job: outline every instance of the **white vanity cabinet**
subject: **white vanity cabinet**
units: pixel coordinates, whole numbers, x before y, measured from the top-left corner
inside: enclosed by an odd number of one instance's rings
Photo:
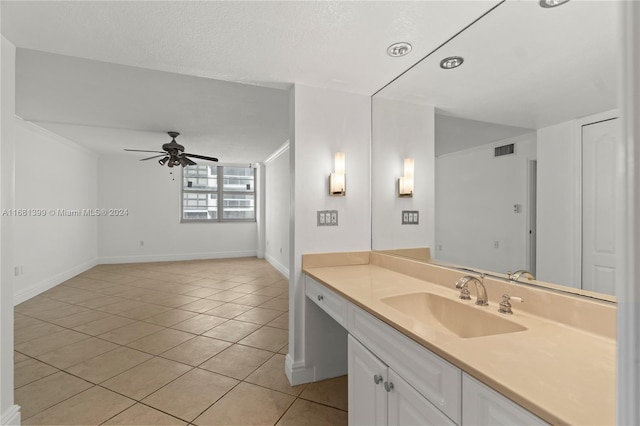
[[[462,419],[463,425],[502,425],[506,426],[515,425],[548,425],[544,421],[487,386],[465,373],[463,373],[463,398],[464,404],[462,414]]]
[[[417,343],[400,332],[306,275],[305,292],[308,297],[348,331],[348,361],[349,425],[545,425],[542,420]]]
[[[351,338],[357,341],[385,365],[389,367],[387,381],[394,384],[394,389],[388,392],[389,396],[393,401],[389,406],[389,424],[412,424],[403,422],[393,423],[394,419],[400,420],[411,412],[429,416],[438,421],[417,424],[459,424],[461,419],[460,411],[461,397],[461,370],[431,352],[359,307],[349,304],[347,311],[347,329]],[[398,410],[398,405],[414,406],[411,410],[402,413]]]
[[[348,339],[349,373],[349,424],[366,426],[381,425],[456,425],[407,382],[350,335]]]
[[[348,391],[349,409],[348,413],[349,425],[359,425],[378,426],[387,424],[387,393],[384,388],[384,384],[388,379],[387,366],[349,334],[348,339]]]
[[[333,292],[311,278],[307,276],[305,282],[305,292],[306,296],[321,308],[342,326],[346,328],[347,301],[342,297]]]

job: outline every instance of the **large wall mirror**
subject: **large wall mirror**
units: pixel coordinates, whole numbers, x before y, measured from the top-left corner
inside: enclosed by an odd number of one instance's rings
[[[556,7],[542,7],[539,1],[504,1],[375,94],[372,101],[372,249],[406,254],[415,253],[424,260],[507,276],[507,271],[528,270],[535,276],[537,284],[614,301],[615,251],[615,183],[616,161],[614,144],[619,135],[617,83],[619,60],[618,2],[573,0]],[[407,176],[404,159],[412,158],[414,187],[411,196],[399,196],[398,178]],[[463,63],[454,69],[440,63],[449,57],[462,57]]]

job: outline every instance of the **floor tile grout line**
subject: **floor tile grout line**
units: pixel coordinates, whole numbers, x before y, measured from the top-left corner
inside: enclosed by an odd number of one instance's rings
[[[45,312],[53,310],[51,309],[43,309],[41,310],[37,309],[37,303],[35,307],[36,308],[35,312],[15,312],[26,317],[33,318],[41,323],[45,323],[47,324],[54,325],[63,329],[78,332],[76,333],[84,334],[87,338],[73,343],[77,343],[88,339],[94,337],[117,345],[117,347],[113,349],[83,360],[77,363],[72,366],[68,366],[64,368],[60,368],[47,363],[33,356],[25,354],[24,355],[31,360],[35,360],[51,367],[56,371],[51,374],[55,374],[58,372],[63,372],[70,375],[78,378],[92,385],[89,389],[90,389],[96,386],[99,386],[103,388],[108,389],[100,384],[96,383],[96,384],[90,381],[78,376],[76,376],[66,370],[71,368],[74,366],[90,360],[94,358],[105,354],[118,349],[122,347],[130,347],[126,346],[144,338],[151,336],[160,332],[168,329],[179,330],[172,327],[179,323],[177,323],[170,326],[166,326],[155,324],[145,321],[145,320],[158,315],[163,314],[161,313],[142,318],[133,318],[122,315],[119,315],[123,312],[115,313],[110,312],[99,309],[100,308],[114,304],[121,303],[121,301],[117,300],[115,302],[97,307],[90,307],[79,305],[79,303],[87,302],[87,301],[95,299],[102,297],[111,297],[119,299],[122,299],[122,302],[129,301],[136,301],[138,302],[165,308],[167,308],[165,312],[170,310],[177,309],[189,304],[204,300],[216,300],[207,298],[216,294],[221,293],[225,291],[232,291],[233,289],[242,285],[249,284],[253,281],[260,279],[260,275],[256,275],[253,280],[248,281],[244,282],[240,282],[238,286],[233,287],[219,291],[203,297],[187,295],[197,300],[195,300],[178,306],[172,306],[160,305],[156,303],[151,303],[144,301],[144,298],[138,296],[136,299],[122,296],[123,295],[106,294],[102,292],[95,289],[88,289],[80,287],[68,286],[64,286],[71,292],[78,291],[82,292],[93,293],[95,297],[84,298],[76,301],[75,299],[73,303],[63,299],[65,298],[58,299],[51,297],[46,296],[48,295],[42,295],[43,299],[45,299],[49,301],[53,301],[57,302],[71,306],[77,306],[86,309],[82,312],[79,312],[71,314],[58,318],[48,319],[44,320],[32,315],[40,315]],[[222,301],[218,301],[222,303],[218,306],[223,306],[229,303],[239,304],[248,307],[246,313],[256,308],[259,308],[271,310],[280,312],[275,317],[265,322],[258,323],[250,321],[234,319],[238,316],[242,315],[242,312],[230,318],[218,317],[225,320],[225,321],[211,328],[200,333],[186,332],[194,336],[185,341],[171,347],[158,354],[146,352],[147,351],[140,351],[140,349],[134,348],[130,348],[139,351],[149,355],[150,357],[156,357],[164,359],[169,359],[161,356],[165,353],[168,352],[176,347],[188,342],[192,340],[198,336],[208,337],[209,336],[204,336],[204,334],[224,324],[233,319],[233,320],[247,323],[257,325],[258,328],[245,336],[235,341],[226,341],[223,339],[217,339],[229,343],[229,346],[221,351],[214,354],[196,366],[190,365],[185,363],[181,363],[189,367],[187,371],[173,380],[169,382],[163,386],[155,390],[151,394],[156,392],[178,379],[189,372],[189,371],[193,371],[194,368],[198,368],[204,371],[210,371],[203,368],[200,368],[200,366],[221,352],[234,346],[237,345],[249,347],[269,352],[272,354],[266,360],[256,367],[246,376],[241,381],[234,377],[233,379],[238,381],[236,385],[229,390],[229,391],[234,388],[240,383],[251,383],[244,380],[252,374],[258,369],[261,368],[264,363],[271,359],[276,355],[283,355],[279,353],[287,344],[282,345],[277,351],[247,344],[239,343],[241,341],[252,334],[257,332],[267,327],[271,329],[278,330],[286,330],[286,328],[277,327],[277,326],[270,325],[271,322],[289,312],[286,310],[279,309],[275,309],[269,306],[268,307],[262,306],[266,303],[272,302],[277,299],[285,299],[284,295],[287,293],[287,290],[282,290],[282,286],[273,287],[281,291],[279,294],[273,294],[263,295],[255,294],[255,292],[260,291],[277,283],[281,281],[280,279],[276,279],[268,283],[259,285],[259,288],[255,288],[248,292],[244,289],[238,293],[243,293],[243,295],[231,300]],[[61,320],[64,318],[70,317],[75,315],[79,315],[91,312],[100,312],[105,314],[114,316],[121,317],[131,320],[133,322],[140,322],[149,323],[161,327],[161,329],[155,332],[145,336],[140,337],[140,338],[126,344],[122,344],[98,337],[99,335],[94,335],[86,333],[76,330],[71,327],[78,327],[84,325],[93,321],[83,322],[69,326],[62,326],[51,321]],[[265,299],[258,304],[254,302],[250,304],[242,303],[242,301],[238,302],[235,300],[248,296],[252,296],[250,295],[259,296]],[[107,281],[103,281],[113,285],[106,288],[108,288],[116,286],[120,286],[132,288],[138,288],[143,289],[149,291],[155,291],[148,288],[150,287],[138,287],[132,284],[137,281],[132,281],[127,283],[121,284],[116,283]],[[194,313],[192,314],[197,315],[205,314],[211,309],[201,312],[194,311],[190,311],[186,309],[180,309],[186,312]],[[187,294],[183,292],[164,292],[161,290],[154,290],[157,292],[161,292],[170,294],[185,295]],[[181,283],[171,283],[178,286],[181,285],[193,285],[189,283],[194,282],[194,281],[189,282]],[[129,370],[137,366],[132,367],[111,377],[112,378]],[[204,289],[209,287],[200,287],[190,291],[196,291],[199,289]],[[26,343],[36,339],[40,337],[36,337],[28,340],[23,343]],[[88,277],[84,277],[85,279],[96,280],[96,278]],[[111,330],[115,330],[119,328],[126,327],[126,325],[121,327],[117,327]],[[109,380],[110,378],[107,378],[100,383],[103,383]],[[278,392],[277,390],[266,387],[268,389]],[[203,275],[202,279],[206,279],[208,277]],[[45,353],[48,353],[59,349],[61,348],[58,348],[51,351]],[[180,363],[181,362],[172,360],[171,361]],[[43,303],[47,303],[47,301],[43,300]],[[261,385],[252,384],[256,386],[260,386]],[[222,395],[217,401],[225,395]],[[192,286],[198,287],[196,284]],[[37,356],[44,355],[45,354],[40,354]],[[215,404],[215,402],[211,404],[211,406]],[[22,352],[16,351],[17,352],[22,354]],[[195,280],[196,283],[199,280]],[[65,285],[62,282],[61,285]],[[219,372],[214,374],[220,374]],[[41,378],[49,377],[45,376]],[[128,397],[126,398],[133,399]],[[34,380],[36,381],[40,379]],[[54,404],[54,406],[56,405],[58,404]],[[52,407],[48,407],[48,409]],[[99,321],[101,320],[94,320]],[[153,359],[151,358],[148,360]],[[168,282],[170,281],[165,281]],[[288,298],[288,293],[287,296]],[[35,324],[38,325],[40,324]],[[100,333],[103,334],[105,333]],[[142,361],[145,362],[147,361]],[[125,396],[127,395],[122,395]],[[140,402],[142,401],[137,401]],[[161,411],[163,410],[158,410]],[[171,416],[174,417],[176,416]],[[193,421],[196,419],[192,420]],[[187,420],[182,420],[185,421]]]
[[[189,341],[196,337],[200,336],[217,340],[228,342],[234,344],[238,344],[263,350],[269,350],[262,348],[246,344],[238,343],[242,340],[254,333],[266,327],[272,328],[278,330],[285,330],[280,328],[269,326],[265,324],[248,323],[260,326],[258,328],[247,335],[241,338],[234,342],[229,341],[222,339],[218,339],[213,337],[205,336],[204,334],[230,321],[230,319],[226,319],[226,321],[215,326],[210,329],[203,332],[199,334],[192,333],[177,329],[172,328],[171,326],[168,327],[157,325],[163,329],[157,331],[141,337],[132,341],[123,344],[99,337],[101,335],[92,335],[74,329],[61,326],[51,323],[50,324],[56,325],[66,330],[73,331],[90,337],[73,343],[79,343],[83,341],[88,340],[93,337],[101,340],[107,342],[132,349],[149,354],[153,356],[158,356],[180,345]],[[150,353],[139,349],[128,346],[129,345],[147,337],[149,337],[162,331],[166,330],[168,329],[185,332],[194,336],[191,339],[174,346],[164,351],[159,354]],[[16,351],[24,355],[40,361],[40,360],[37,356],[45,355],[52,352],[63,348],[57,348],[50,351],[35,356],[29,355],[18,350]],[[78,363],[79,364],[99,356],[103,354],[99,354],[93,357],[88,358]],[[132,324],[128,324],[121,327],[115,328],[111,331],[126,327]],[[35,338],[30,340],[22,343],[27,343],[38,338]],[[276,353],[280,351],[286,344],[279,349]],[[143,322],[142,320],[137,322]],[[53,368],[59,368],[58,366]],[[73,367],[71,366],[66,368]]]
[[[332,405],[307,398],[301,396],[302,390],[300,394],[294,395],[262,385],[246,381],[246,379],[250,376],[269,360],[267,360],[255,369],[242,380],[228,376],[224,377],[230,377],[238,382],[230,388],[223,394],[192,419],[188,420],[165,411],[157,407],[144,402],[145,399],[154,394],[198,367],[193,367],[174,379],[150,393],[139,399],[137,399],[102,385],[107,379],[99,384],[97,384],[70,373],[67,373],[82,380],[92,385],[91,387],[75,394],[30,416],[29,418],[33,417],[58,405],[74,397],[95,387],[99,387],[106,390],[117,394],[135,402],[116,414],[100,423],[101,425],[137,404],[141,404],[153,409],[161,412],[179,420],[191,424],[199,417],[234,389],[241,383],[245,383],[289,396],[294,398],[287,408],[277,420],[274,424],[277,424],[298,399],[317,404],[330,408],[345,412],[349,411]],[[205,372],[210,370],[203,369]],[[277,354],[274,354],[270,359]]]
[[[223,304],[232,303],[237,299],[247,296],[257,294],[251,293],[246,293],[238,298],[227,301],[222,301],[208,298],[211,296],[202,297],[190,296],[199,299],[195,301],[187,302],[178,306],[170,306],[154,303],[144,302],[138,298],[134,299],[116,295],[106,295],[99,293],[104,297],[114,297],[147,304],[170,309],[179,309],[189,304],[204,300],[213,300],[222,302]],[[118,315],[123,312],[114,313],[100,309],[104,307],[114,305],[119,302],[112,303],[95,308],[85,307],[87,306],[77,304],[84,301],[81,301],[73,303],[58,299],[56,299],[43,295],[43,297],[63,303],[84,308],[85,309],[108,313],[108,314],[122,316],[127,318],[131,318],[123,315]],[[275,299],[280,298],[280,296],[267,296],[270,298],[258,305],[248,305],[236,302],[235,304],[240,304],[244,306],[250,306],[251,309],[256,308]],[[34,314],[20,313],[22,315],[38,319]],[[38,314],[52,310],[57,308],[49,309],[35,313]],[[191,311],[187,309],[180,309],[191,312],[204,313],[212,309],[203,312]],[[62,319],[77,314],[70,314],[70,315],[54,319]],[[266,308],[262,308],[264,309],[279,310],[281,309]],[[143,320],[151,317],[156,315],[150,315],[149,317],[143,318]],[[85,299],[88,300],[93,300],[91,299]],[[97,298],[102,296],[98,296]]]
[[[142,364],[151,360],[156,357],[181,364],[191,368],[192,369],[196,368],[236,380],[240,380],[238,378],[221,373],[201,368],[200,366],[221,353],[233,346],[238,345],[270,352],[272,355],[268,358],[270,359],[275,355],[283,355],[278,352],[271,351],[266,349],[258,348],[236,342],[235,343],[227,342],[228,343],[232,343],[228,347],[218,352],[196,366],[161,356],[163,354],[180,345],[177,345],[159,354],[155,354],[138,349],[119,344],[117,348],[112,349],[103,353],[79,362],[71,366],[63,368],[60,368],[34,357],[24,354],[37,361],[47,365],[57,370],[56,372],[63,372],[88,382],[95,385],[100,385],[105,382],[132,369],[137,367]],[[117,350],[123,347],[143,353],[152,357],[152,358],[146,360],[97,383],[76,375],[68,371],[70,369],[78,365],[98,357]],[[249,376],[264,364],[268,360],[266,360],[253,370],[245,378]]]
[[[44,376],[38,378],[28,383],[26,383],[17,387],[15,385],[14,388],[14,394],[15,392],[15,391],[21,388],[29,385],[35,382],[53,375],[59,372],[62,372],[62,370],[56,368],[48,364],[47,365],[49,366],[56,369],[57,370],[53,372]],[[41,362],[38,360],[37,360],[37,361]]]
[[[168,326],[164,326],[152,323],[145,321],[145,320],[157,315],[152,315],[148,317],[141,319],[135,319],[117,314],[115,314],[95,309],[87,308],[88,309],[109,314],[115,316],[128,319],[134,321],[139,322],[143,322],[165,328],[169,328],[181,331],[185,331],[173,328],[175,325],[179,324],[184,321],[179,322],[175,324]],[[260,324],[248,321],[234,319],[238,316],[242,315],[242,313],[237,315],[232,318],[216,317],[218,318],[225,319],[225,321],[198,335],[202,335],[207,332],[227,322],[232,319],[243,322],[259,325],[261,329],[264,326],[268,326],[268,323]],[[62,328],[80,333],[94,337],[99,338],[98,335],[91,335],[67,326],[62,326],[58,324],[51,322],[51,320],[43,320],[39,318],[35,317],[30,317],[39,321],[57,326]],[[100,334],[104,334],[117,329],[126,327],[131,324],[127,324],[120,327],[117,327],[113,329]],[[46,336],[40,336],[21,343],[26,343],[30,341],[42,337]],[[78,324],[73,327],[78,327],[82,325],[87,325],[86,324]],[[282,311],[281,315],[289,312],[287,311]],[[89,321],[88,323],[97,321],[101,321],[100,319],[93,321]],[[201,315],[196,312],[194,316]],[[195,313],[193,311],[184,311],[188,312]],[[217,317],[214,315],[208,315],[210,316]],[[29,316],[25,314],[21,314],[21,315]],[[249,312],[251,309],[250,309],[245,312]],[[280,328],[278,327],[271,327],[274,328]],[[173,309],[179,309],[178,307]],[[130,341],[126,344],[131,343]],[[60,317],[56,319],[61,319]],[[194,332],[190,334],[195,334]],[[101,340],[106,340],[105,338]],[[274,319],[279,318],[275,317]],[[252,307],[252,309],[254,308],[256,307]],[[76,314],[72,314],[71,316]],[[226,302],[229,303],[231,302]],[[61,317],[64,318],[66,317]],[[189,319],[185,320],[186,321]],[[273,320],[269,321],[270,322]],[[114,343],[116,342],[111,342]]]
[[[297,401],[298,397],[296,395],[287,408],[283,412],[280,416],[273,424],[275,426],[287,413],[293,406],[296,401]]]
[[[33,414],[29,417],[21,418],[21,422],[28,419],[36,416],[42,413],[47,410],[52,408],[59,404],[68,400],[96,386],[98,386],[91,382],[81,378],[74,376],[75,377],[80,379],[92,385],[88,388],[74,394],[60,401],[59,401],[52,405],[45,408],[38,412]],[[62,372],[64,371],[60,371],[58,372]]]
[[[313,403],[341,411],[346,412],[348,413],[348,409],[346,410],[339,407],[334,406],[327,403],[318,401],[303,397],[303,396],[300,395],[296,398],[301,400]]]
[[[134,406],[138,404],[143,405],[149,408],[160,412],[182,422],[189,424],[190,422],[160,409],[149,405],[141,401],[135,401],[134,399],[135,403],[134,404],[130,406],[106,420],[101,423],[100,424],[100,425],[104,425],[106,423]]]
[[[170,350],[180,345],[179,344],[171,348],[164,351],[160,354],[154,354],[140,350],[140,349],[130,347],[126,345],[128,345],[144,338],[160,332],[164,330],[169,329],[186,332],[182,330],[176,329],[170,327],[158,326],[163,328],[162,329],[145,336],[140,337],[140,338],[124,344],[119,343],[106,339],[99,337],[100,335],[92,335],[74,329],[61,326],[53,323],[49,323],[65,329],[79,333],[89,337],[74,343],[79,343],[83,341],[87,340],[93,337],[101,340],[121,346],[124,346],[142,352],[147,353],[153,356],[157,356]],[[250,335],[265,327],[268,327],[280,330],[285,330],[275,327],[271,327],[266,324],[262,324],[250,323],[251,324],[260,325],[257,329],[235,342],[232,342],[232,344],[240,344],[239,342]],[[186,333],[193,334],[193,336],[190,340],[198,336],[200,336],[215,339],[215,338],[203,335],[217,327],[223,325],[231,319],[227,319],[223,322],[202,333],[198,334],[188,332]],[[54,351],[61,349],[62,348],[57,348],[50,351],[37,355],[38,356],[47,354]],[[78,363],[79,364],[99,356],[103,354],[99,354],[94,357],[88,358],[85,360]],[[250,345],[242,344],[240,345],[252,347],[259,349],[266,350],[266,349],[256,347]],[[132,325],[128,324],[121,327],[114,328],[112,331]],[[34,338],[22,343],[27,343],[30,341],[38,339]],[[39,361],[41,360],[35,356],[31,356]],[[137,322],[143,322],[145,321],[139,320]],[[106,333],[109,332],[101,333],[101,335]],[[22,354],[29,356],[31,355],[26,354]],[[216,339],[221,340],[226,341],[223,339]],[[40,320],[46,322],[48,321]],[[186,341],[181,343],[186,343]],[[281,347],[278,351],[282,349]],[[283,347],[287,345],[285,344]]]
[[[96,290],[70,286],[63,284],[67,281],[64,282],[57,285],[64,285],[65,287],[83,291],[96,293],[105,296],[111,296],[100,291],[105,289]],[[113,285],[107,288],[118,286],[123,286],[132,287],[138,289],[150,289],[150,287],[142,286],[137,286],[133,285],[136,281],[128,283],[120,284],[107,281],[103,281]],[[193,296],[189,296],[202,299],[225,291],[233,291],[231,290],[247,283],[242,283],[235,286],[220,291],[208,296],[203,297]],[[78,302],[82,302],[82,300],[74,303],[68,302],[63,299],[57,299],[54,297],[47,296],[46,294],[42,294],[42,296],[50,299],[55,300],[66,303],[77,305]],[[167,295],[176,294],[183,295],[187,295],[186,293],[182,293],[170,292],[162,290],[155,290],[163,293],[167,293]],[[191,290],[194,291],[201,289],[210,288],[208,287],[200,287],[197,289]],[[260,290],[254,290],[245,294],[255,294],[253,293]],[[261,286],[262,288],[266,287],[270,287],[272,283],[265,285]],[[171,284],[180,285],[185,283],[173,283]],[[271,298],[275,298],[280,296],[271,296]],[[55,286],[50,289],[46,291],[48,291],[57,287]],[[121,297],[123,296],[110,295],[116,297]],[[137,300],[133,299],[124,297],[125,298],[131,300]],[[91,299],[84,299],[86,300],[92,300]],[[186,285],[191,285],[187,283]],[[188,304],[189,302],[185,303]]]

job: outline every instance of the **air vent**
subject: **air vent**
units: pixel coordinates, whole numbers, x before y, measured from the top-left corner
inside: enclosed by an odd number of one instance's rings
[[[504,156],[507,155],[511,155],[515,153],[515,144],[507,144],[509,145],[505,145],[494,148],[494,157]]]

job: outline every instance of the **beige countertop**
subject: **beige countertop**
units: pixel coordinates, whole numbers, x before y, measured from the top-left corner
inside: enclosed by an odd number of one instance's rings
[[[304,272],[438,355],[535,414],[551,424],[596,425],[615,425],[616,361],[616,340],[519,310],[519,305],[514,303],[514,313],[507,319],[525,326],[528,330],[512,333],[470,338],[460,338],[439,327],[430,327],[415,320],[408,311],[403,313],[381,302],[381,298],[416,292],[428,292],[456,300],[458,293],[451,282],[451,288],[406,275],[373,264],[309,267],[302,268]],[[491,301],[488,307],[472,307],[500,316],[497,303]],[[474,301],[476,292],[471,288]]]

